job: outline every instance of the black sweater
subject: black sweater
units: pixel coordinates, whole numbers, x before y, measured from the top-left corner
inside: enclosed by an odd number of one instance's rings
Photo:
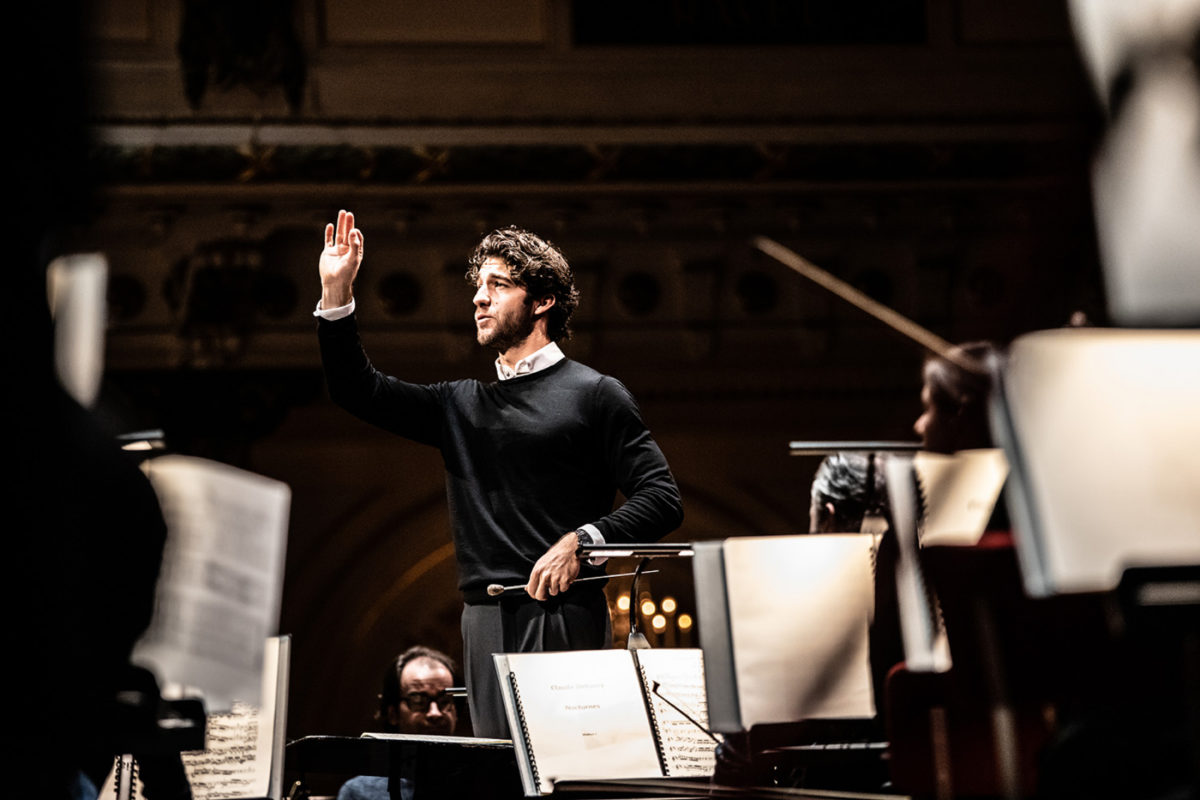
[[[458,563],[459,587],[468,602],[487,602],[486,588],[490,583],[517,584],[526,581],[535,562],[565,533],[591,522],[610,543],[654,542],[681,525],[683,504],[666,460],[642,420],[633,397],[620,382],[568,358],[536,373],[490,383],[462,380],[425,385],[404,382],[375,370],[362,349],[353,315],[342,320],[318,322],[322,357],[331,398],[357,417],[403,437],[439,448],[446,468],[447,494]],[[603,572],[585,563],[580,576]],[[627,501],[613,510],[617,490]]]

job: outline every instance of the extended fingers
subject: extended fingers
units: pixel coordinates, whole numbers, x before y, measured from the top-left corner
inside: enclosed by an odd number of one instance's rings
[[[335,242],[338,246],[348,244],[350,232],[354,229],[354,217],[353,213],[343,210],[339,210],[337,221],[336,241]]]
[[[325,248],[331,248],[334,244],[334,239],[335,227],[333,223],[326,224],[325,233]]]

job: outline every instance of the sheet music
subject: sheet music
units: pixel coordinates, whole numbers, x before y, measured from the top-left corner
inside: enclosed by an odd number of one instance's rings
[[[157,591],[154,619],[134,650],[133,661],[152,670],[165,688],[174,685],[199,688],[210,714],[230,710],[234,699],[258,705],[265,639],[276,631],[281,594],[283,561],[291,490],[283,483],[208,460],[182,456],[165,456],[147,461],[143,466],[155,489],[169,529]]]
[[[284,734],[290,646],[289,637],[272,637],[266,644],[262,676],[261,707],[235,700],[231,711],[206,715],[205,749],[181,752],[181,758],[192,792],[193,800],[239,800],[243,798],[278,798],[282,791]],[[140,779],[124,790],[116,785],[117,770],[113,770],[101,788],[98,800],[140,800],[143,796]],[[133,764],[134,769],[121,771],[122,783],[129,783],[129,775],[138,773],[136,763],[130,756],[121,756]]]
[[[286,702],[286,687],[279,687],[277,677],[287,669],[287,645],[278,637],[273,637],[267,642],[262,677],[263,705],[257,706],[235,701],[230,712],[208,715],[204,750],[182,753],[182,760],[192,788],[194,800],[226,800],[230,798],[271,797],[273,767],[282,766],[277,748],[282,748],[282,731],[276,728],[277,701]],[[279,669],[281,657],[284,665],[284,671]],[[276,777],[275,784],[282,782]]]
[[[631,651],[642,671],[662,746],[667,776],[711,776],[716,768],[715,743],[708,734],[652,691],[655,682],[660,683],[659,692],[686,711],[699,723],[707,727],[708,721],[702,652],[698,649],[662,648]]]
[[[638,676],[628,650],[601,650],[495,655],[500,680],[507,683],[510,674],[515,677],[522,720],[514,720],[514,737],[523,723],[542,794],[551,793],[554,780],[570,779],[662,777],[662,770],[654,742]]]
[[[258,708],[235,701],[232,711],[208,716],[205,750],[187,752],[183,754],[184,767],[192,788],[194,800],[226,800],[230,798],[267,797],[269,758],[260,757],[260,753],[269,755],[269,743],[264,746],[261,740],[270,730],[270,725],[264,725]]]
[[[758,723],[789,722],[814,718],[868,718],[875,715],[868,652],[868,630],[874,595],[870,563],[874,537],[858,534],[813,534],[801,536],[736,537],[724,541],[727,599],[742,729]]]
[[[1008,473],[1008,463],[1001,448],[964,450],[951,455],[922,451],[914,455],[913,464],[919,478],[924,502],[924,516],[920,530],[920,542],[922,546],[946,544],[972,545],[977,543],[984,532]]]

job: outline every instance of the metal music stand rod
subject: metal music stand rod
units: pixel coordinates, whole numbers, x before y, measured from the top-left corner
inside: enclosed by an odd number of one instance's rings
[[[920,442],[888,441],[790,441],[789,446],[789,454],[797,456],[822,455],[829,455],[839,453],[860,453],[864,454],[894,452],[915,452],[921,449]]]
[[[689,557],[693,555],[693,547],[691,543],[683,544],[661,543],[625,544],[604,544],[581,545],[577,550],[577,554],[582,558],[600,557],[605,558],[634,557],[646,558],[659,557]]]
[[[694,550],[691,544],[656,543],[619,545],[606,543],[580,546],[577,551],[580,558],[603,557],[607,558],[622,557],[636,557],[641,559],[631,582],[629,616],[630,631],[627,640],[627,649],[649,649],[650,645],[644,634],[639,630],[637,622],[637,587],[640,576],[652,557],[690,557],[694,555]]]

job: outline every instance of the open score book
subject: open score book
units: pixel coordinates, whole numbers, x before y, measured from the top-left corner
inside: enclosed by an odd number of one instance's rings
[[[556,780],[617,779],[674,776],[709,776],[714,772],[716,741],[687,717],[708,728],[701,650],[700,649],[597,650],[546,653],[498,654],[494,656],[524,789],[527,796],[551,793]],[[663,695],[688,714],[682,714],[658,695]]]

